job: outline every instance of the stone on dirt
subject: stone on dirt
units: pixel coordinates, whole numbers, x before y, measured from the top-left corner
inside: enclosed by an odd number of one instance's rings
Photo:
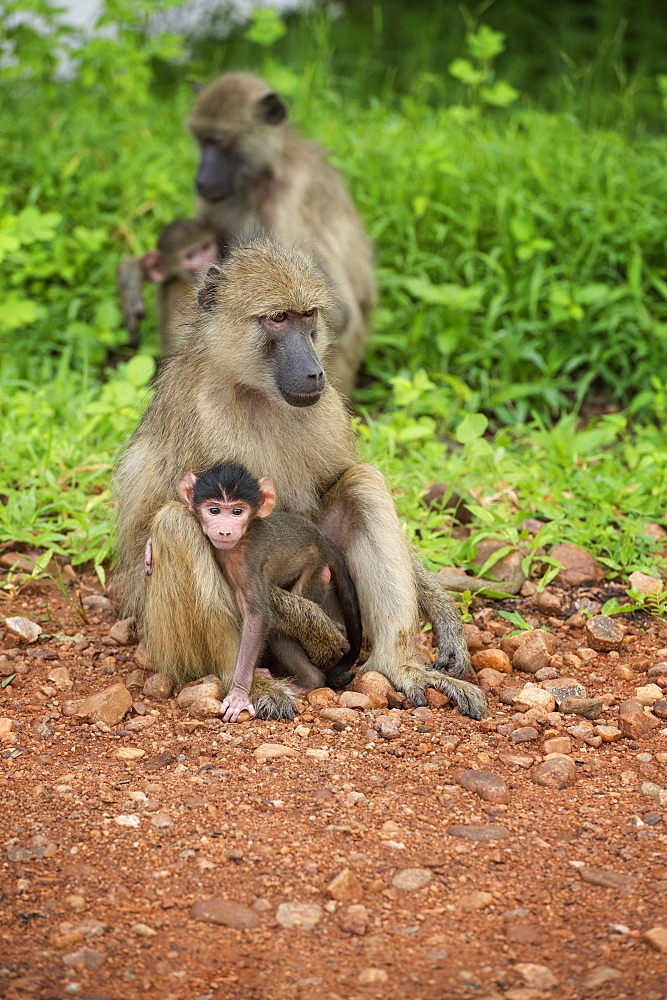
[[[558,755],[550,758],[538,764],[531,776],[532,782],[543,787],[561,789],[572,786],[576,780],[576,770],[574,762],[567,756]]]
[[[136,621],[134,617],[130,617],[116,622],[109,631],[108,637],[120,645],[129,645],[136,642]]]
[[[195,902],[188,913],[191,919],[215,923],[241,930],[256,928],[260,922],[256,911],[240,903],[220,897],[214,897],[209,899]]]
[[[383,969],[372,967],[367,967],[360,972],[357,978],[358,983],[362,986],[380,986],[386,984],[389,978],[387,972]]]
[[[660,593],[664,588],[664,581],[639,571],[636,571],[628,575],[629,584],[641,594]]]
[[[660,926],[656,926],[644,932],[642,936],[642,940],[649,944],[652,948],[663,954],[667,954],[667,927]]]
[[[607,615],[600,614],[591,618],[586,622],[585,629],[586,640],[591,648],[597,651],[604,652],[620,649],[624,634],[626,630],[622,623]]]
[[[375,723],[374,728],[384,739],[391,740],[398,738],[400,734],[400,724],[398,719],[390,716],[379,716]]]
[[[569,587],[575,587],[590,583],[597,583],[604,579],[605,573],[595,558],[585,550],[571,543],[561,543],[553,548],[550,553],[550,557],[560,562],[563,567],[554,579],[556,583]]]
[[[598,718],[603,708],[603,701],[599,698],[587,698],[571,695],[561,700],[558,707],[559,711],[564,714],[575,714],[590,719]]]
[[[104,963],[107,957],[101,952],[92,948],[83,947],[77,951],[64,956],[63,963],[65,966],[89,970],[94,970],[100,968]]]
[[[340,696],[340,705],[345,708],[361,710],[369,710],[376,707],[372,698],[362,693],[353,691],[343,691]]]
[[[432,872],[425,869],[415,868],[408,868],[400,871],[395,874],[392,880],[392,885],[401,891],[406,892],[412,892],[423,888],[428,885],[432,878]]]
[[[218,700],[222,695],[223,687],[222,682],[217,678],[211,679],[207,679],[186,687],[181,690],[176,699],[177,705],[181,708],[189,708],[193,703],[209,698]]]
[[[634,740],[645,740],[652,738],[656,729],[660,726],[659,720],[649,713],[645,712],[640,708],[636,709],[624,710],[622,705],[618,717],[618,727],[625,737]]]
[[[476,794],[486,801],[496,804],[507,804],[510,800],[508,788],[502,778],[493,772],[486,770],[462,769],[454,773],[453,780],[463,788]]]
[[[597,966],[586,975],[581,984],[584,989],[589,990],[597,989],[605,984],[620,978],[621,974],[618,970],[612,967],[602,966]]]
[[[334,691],[328,687],[320,687],[307,692],[306,699],[309,705],[317,710],[324,708],[324,707],[338,704],[338,697]]]
[[[19,616],[5,618],[4,622],[5,628],[9,636],[23,643],[29,644],[37,640],[42,633],[42,629],[39,625],[27,618]]]
[[[150,675],[146,680],[141,691],[145,696],[156,700],[163,701],[170,698],[173,690],[173,682],[169,676],[163,673],[159,672]]]
[[[66,716],[75,716],[94,723],[101,722],[111,727],[119,723],[132,706],[133,699],[131,694],[124,684],[118,683],[97,694],[84,699],[64,703],[62,707],[62,714]]]
[[[83,607],[88,611],[95,613],[111,611],[113,610],[113,604],[106,596],[93,594],[83,598],[82,603]]]
[[[507,829],[498,825],[490,825],[474,824],[466,825],[461,824],[449,826],[445,831],[448,835],[477,842],[485,842],[508,839],[510,835]]]
[[[262,761],[287,757],[298,757],[300,753],[296,749],[282,744],[267,743],[261,745],[254,750],[254,756],[258,761]]]
[[[547,739],[544,740],[543,747],[545,755],[555,753],[565,755],[567,755],[571,752],[572,742],[569,736],[560,736]]]
[[[632,875],[599,869],[592,866],[584,865],[577,868],[578,873],[583,881],[596,886],[614,889],[628,890],[636,884],[636,879]]]
[[[293,901],[289,901],[279,905],[277,909],[275,919],[283,928],[308,931],[312,930],[320,921],[324,914],[323,908],[316,904]]]
[[[537,990],[548,990],[552,989],[558,985],[558,981],[548,967],[532,963],[517,963],[514,968],[524,980],[528,987]]]
[[[557,705],[569,697],[573,697],[586,698],[586,690],[581,684],[574,680],[561,677],[557,679],[544,681],[541,686],[553,696]]]
[[[361,904],[353,904],[348,907],[340,914],[339,921],[339,925],[343,931],[358,936],[362,936],[366,934],[369,928],[370,920],[368,912],[365,906]]]
[[[529,708],[537,707],[542,708],[548,713],[554,711],[556,704],[555,700],[552,694],[548,690],[528,682],[521,690],[515,699],[514,704],[518,706],[525,705]]]
[[[327,891],[332,898],[344,902],[359,902],[363,897],[363,887],[357,875],[350,868],[345,868],[331,880],[327,887]]]
[[[461,908],[467,911],[473,911],[486,908],[493,903],[494,899],[492,893],[483,891],[476,891],[464,894],[459,899],[459,904]]]
[[[637,687],[635,690],[635,698],[643,705],[647,705],[651,706],[655,702],[663,697],[663,691],[658,684],[648,684],[648,685]]]
[[[351,724],[357,724],[359,721],[359,714],[353,709],[340,706],[324,707],[320,712],[320,717],[343,726]]]
[[[510,733],[510,740],[514,743],[524,742],[534,740],[539,738],[539,731],[533,727],[521,727]]]
[[[49,671],[47,677],[50,682],[53,683],[57,690],[63,691],[72,689],[73,683],[69,670],[65,667],[55,667]]]
[[[377,701],[376,707],[384,707],[391,695],[396,693],[394,688],[388,678],[376,671],[369,671],[356,676],[352,686],[354,691],[365,694]]]
[[[512,664],[508,655],[502,649],[490,648],[475,653],[471,658],[472,667],[477,671],[487,669],[492,669],[501,673],[508,674],[512,672]]]

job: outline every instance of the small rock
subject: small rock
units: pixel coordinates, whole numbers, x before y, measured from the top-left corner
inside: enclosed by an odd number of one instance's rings
[[[635,689],[635,697],[641,704],[650,706],[663,697],[663,690],[656,684],[649,684]]]
[[[223,689],[222,682],[216,678],[215,679],[200,682],[183,688],[177,697],[176,701],[179,708],[188,708],[195,702],[209,698],[218,700],[222,697]]]
[[[641,739],[649,739],[653,737],[655,730],[659,727],[660,723],[654,716],[639,709],[624,711],[619,710],[618,722],[618,726],[625,737],[634,740]]]
[[[556,754],[568,755],[571,751],[571,739],[567,736],[562,736],[545,739],[543,746],[544,753],[549,754],[558,753]]]
[[[148,938],[153,937],[157,935],[157,931],[152,928],[149,925],[139,922],[132,925],[130,929],[136,936]]]
[[[135,618],[131,617],[116,622],[109,631],[108,637],[120,645],[129,645],[136,642],[136,622]]]
[[[115,817],[115,821],[119,826],[135,828],[140,827],[140,817],[135,814],[120,814]]]
[[[477,673],[477,681],[482,690],[486,692],[500,688],[504,682],[506,675],[492,668],[484,668]]]
[[[559,755],[548,759],[538,764],[531,776],[531,780],[536,784],[544,787],[560,789],[572,786],[576,779],[576,770],[574,762],[568,757]]]
[[[65,955],[63,959],[63,964],[68,967],[79,968],[89,970],[94,970],[100,968],[106,960],[105,955],[98,951],[90,948],[84,947],[75,952]]]
[[[492,669],[501,673],[508,674],[512,672],[512,664],[508,655],[502,649],[488,648],[475,653],[471,658],[472,665],[477,672],[486,669]]]
[[[372,967],[362,969],[357,978],[358,983],[362,986],[381,986],[388,982],[388,973],[383,969]]]
[[[42,629],[39,625],[27,618],[18,616],[6,618],[4,624],[8,635],[21,642],[28,644],[37,640],[42,633]]]
[[[538,671],[550,665],[551,659],[557,648],[557,641],[552,634],[540,629],[534,629],[518,637],[521,641],[512,655],[512,669],[535,674]]]
[[[312,759],[317,760],[328,760],[330,757],[330,751],[327,749],[307,748],[305,751],[305,756]]]
[[[94,723],[101,722],[110,727],[119,723],[132,706],[132,696],[126,687],[122,684],[118,683],[97,694],[83,700],[63,703],[62,714],[66,716],[75,716]]]
[[[539,669],[535,674],[535,680],[539,682],[556,679],[559,677],[559,670],[555,667],[550,665]]]
[[[94,613],[101,613],[113,610],[113,605],[109,598],[102,595],[96,595],[94,594],[83,597],[82,604],[85,609]]]
[[[17,728],[16,723],[14,720],[6,718],[0,718],[0,739],[3,737],[15,732]]]
[[[326,707],[322,709],[319,714],[322,719],[326,719],[344,726],[352,724],[357,724],[359,721],[359,715],[354,709],[346,708],[342,707]]]
[[[587,621],[585,628],[586,637],[590,647],[596,651],[606,652],[620,648],[626,628],[617,620],[606,615],[601,614],[595,616]]]
[[[379,716],[375,723],[374,728],[384,739],[391,740],[398,738],[400,734],[400,727],[399,720],[390,716]]]
[[[330,687],[320,687],[312,690],[307,693],[306,698],[310,706],[318,710],[327,706],[338,704],[338,696]]]
[[[596,886],[607,888],[627,890],[636,884],[636,879],[631,875],[603,870],[590,866],[584,865],[576,869],[583,881]]]
[[[482,649],[484,645],[480,629],[475,625],[471,623],[464,623],[464,630],[466,643],[470,652],[476,652]]]
[[[514,752],[502,752],[497,755],[500,761],[510,767],[519,767],[523,769],[529,769],[535,762],[535,757],[526,753]]]
[[[146,679],[146,671],[138,668],[133,670],[126,676],[125,681],[126,687],[143,687]]]
[[[167,829],[174,826],[174,821],[169,815],[169,814],[163,811],[158,811],[151,817],[150,824],[154,829]]]
[[[459,904],[463,910],[472,911],[482,909],[492,904],[494,900],[492,893],[481,891],[475,891],[473,892],[464,894],[460,897]]]
[[[560,712],[564,714],[575,714],[590,719],[598,718],[603,708],[603,701],[599,698],[584,698],[571,695],[561,700],[558,707]]]
[[[342,871],[331,881],[327,887],[327,891],[332,898],[340,901],[347,902],[353,901],[358,902],[363,898],[363,890],[362,885],[357,875],[351,869],[347,868]]]
[[[602,744],[602,740],[601,736],[597,735],[594,728],[589,723],[570,727],[568,728],[567,732],[576,739],[594,747],[598,747]]]
[[[653,714],[662,720],[667,719],[667,699],[662,698],[658,701],[654,702],[652,709]]]
[[[375,705],[373,700],[370,696],[354,691],[343,691],[340,696],[340,705],[345,708],[361,710],[369,710],[375,707],[380,707]]]
[[[49,681],[50,681],[55,685],[56,689],[62,691],[67,690],[71,690],[73,686],[73,682],[69,670],[65,667],[54,667],[47,675]]]
[[[525,705],[529,708],[536,707],[544,709],[547,713],[553,711],[557,705],[554,697],[549,691],[528,682],[521,690],[515,700],[514,704]]]
[[[529,988],[544,991],[552,989],[558,985],[558,981],[551,971],[545,966],[532,963],[517,963],[514,967],[518,974],[522,977]]]
[[[641,594],[659,593],[664,589],[664,584],[662,580],[636,570],[628,576],[631,587],[636,590]]]
[[[462,787],[476,794],[486,801],[496,804],[505,804],[509,802],[509,790],[501,777],[488,770],[482,770],[462,769],[454,773],[453,780]]]
[[[539,738],[539,731],[532,727],[522,727],[514,730],[509,736],[510,740],[515,743],[533,740]]]
[[[240,903],[219,897],[215,897],[207,900],[200,900],[191,907],[189,914],[191,919],[206,921],[242,930],[256,928],[260,922],[258,915],[254,910]]]
[[[145,696],[159,701],[163,701],[169,699],[173,690],[173,681],[168,675],[159,672],[150,675],[146,680],[143,686],[142,692]]]
[[[447,828],[446,833],[451,836],[457,837],[477,842],[485,842],[508,839],[510,835],[508,830],[502,826],[494,825],[488,825],[473,824],[469,825],[454,825]]]
[[[369,914],[365,906],[360,904],[355,904],[348,907],[339,915],[339,925],[343,931],[359,936],[366,935],[370,922]]]
[[[440,709],[446,707],[449,703],[449,698],[441,692],[431,687],[426,687],[425,694],[427,705],[430,709]]]
[[[276,912],[276,921],[283,927],[287,929],[294,929],[307,931],[311,930],[319,923],[323,916],[323,911],[320,905],[300,902],[286,902],[279,905]]]
[[[548,691],[554,697],[555,701],[558,706],[568,697],[573,697],[586,698],[586,689],[578,682],[561,677],[555,680],[549,680],[542,683],[543,689]]]
[[[381,702],[388,699],[391,693],[395,693],[393,686],[386,676],[375,671],[370,671],[357,675],[353,683],[353,689],[358,692],[365,694],[372,698],[377,699]],[[379,708],[384,706],[378,703]]]
[[[667,954],[667,927],[657,926],[645,931],[642,935],[642,939],[654,949],[664,954]]]
[[[620,729],[613,726],[607,725],[599,725],[595,727],[595,733],[601,737],[602,741],[606,743],[618,741],[623,735]]]
[[[413,868],[407,868],[396,873],[392,880],[392,885],[401,891],[406,892],[412,892],[423,888],[428,885],[432,878],[432,872],[425,869]]]
[[[570,543],[561,543],[553,548],[550,553],[550,557],[561,563],[563,567],[555,578],[555,582],[568,587],[576,587],[584,584],[600,582],[606,576],[596,559],[586,551]]]
[[[621,974],[618,970],[612,967],[598,966],[590,971],[585,977],[581,984],[584,989],[597,989],[607,983],[620,978]]]
[[[297,757],[301,754],[296,749],[282,744],[267,743],[261,745],[254,750],[254,756],[258,761],[262,761],[274,759],[278,759],[284,757]]]
[[[139,748],[125,747],[120,747],[115,753],[115,755],[118,759],[132,761],[138,760],[145,756],[145,751]]]
[[[188,716],[195,719],[217,718],[220,714],[222,706],[222,702],[214,697],[202,697],[192,701],[188,708]],[[239,715],[236,721],[240,723],[247,721],[253,717],[244,709]]]

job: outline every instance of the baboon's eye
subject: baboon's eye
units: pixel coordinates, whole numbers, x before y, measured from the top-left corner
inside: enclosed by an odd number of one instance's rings
[[[280,323],[284,322],[287,318],[287,313],[283,311],[276,314],[271,317],[273,322]]]
[[[243,508],[238,507],[232,509],[232,514],[235,516],[239,516],[243,515],[244,512]]]
[[[216,507],[209,507],[208,509],[208,513],[213,516],[218,516],[221,512],[220,508]]]
[[[315,309],[311,308],[302,313],[303,318],[304,317],[311,317],[314,315]]]

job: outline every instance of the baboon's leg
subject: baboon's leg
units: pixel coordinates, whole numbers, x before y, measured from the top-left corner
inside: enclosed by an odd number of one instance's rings
[[[273,632],[269,639],[269,651],[278,661],[282,669],[293,678],[298,685],[306,690],[311,690],[326,685],[326,680],[324,672],[315,667],[306,655],[301,645],[292,639]]]
[[[272,628],[281,634],[297,641],[303,648],[308,659],[314,666],[324,670],[337,663],[350,648],[341,626],[334,621],[314,602],[274,586],[270,591],[271,604],[273,613]]]
[[[455,601],[448,592],[444,582],[438,578],[438,574],[427,571],[415,556],[413,556],[413,567],[416,581],[420,613],[426,621],[431,622],[439,654],[438,658],[433,665],[434,669],[441,670],[453,677],[465,678],[470,671],[470,659],[462,619]]]
[[[425,705],[425,688],[431,686],[443,692],[457,704],[461,712],[479,719],[487,703],[479,688],[463,680],[426,667],[415,660],[414,637],[418,623],[419,602],[413,562],[393,502],[380,472],[371,465],[357,464],[347,470],[324,499],[321,526],[323,531],[343,549],[358,592],[364,629],[371,643],[372,652],[362,671],[376,670],[382,673],[416,705]],[[451,604],[447,604],[445,617],[437,622],[437,636],[446,644],[448,660],[456,664],[467,664],[468,654],[460,618],[453,619]],[[430,612],[443,610],[442,604],[436,609],[429,607]]]

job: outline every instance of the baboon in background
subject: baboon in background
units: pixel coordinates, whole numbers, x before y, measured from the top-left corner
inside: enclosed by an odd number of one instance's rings
[[[373,651],[363,670],[380,670],[417,705],[425,705],[425,688],[430,685],[451,697],[463,713],[479,719],[486,704],[481,690],[462,679],[469,671],[469,657],[459,610],[441,582],[412,558],[391,497],[379,469],[358,462],[352,433],[341,395],[326,381],[319,357],[326,359],[332,298],[327,280],[307,255],[263,238],[235,248],[221,265],[211,267],[200,290],[196,333],[180,351],[168,357],[156,377],[154,398],[119,465],[116,483],[119,525],[119,557],[127,613],[139,616],[150,660],[180,683],[215,671],[230,685],[239,646],[239,621],[234,601],[197,522],[177,499],[179,483],[190,469],[196,477],[211,466],[229,461],[245,467],[256,477],[271,475],[280,508],[309,517],[342,549],[359,596],[363,626]],[[262,714],[288,715],[294,711],[293,697],[280,681],[254,678],[251,701]],[[433,670],[416,661],[413,642],[420,611],[432,623],[441,654]],[[166,555],[147,578],[144,573],[144,550],[148,536]],[[298,640],[299,610],[283,627]],[[287,616],[297,596],[281,592]]]
[[[248,73],[230,73],[215,80],[200,91],[188,122],[189,128],[200,147],[201,157],[196,177],[198,217],[211,225],[218,236],[245,239],[263,231],[287,246],[301,246],[316,258],[335,289],[335,307],[328,318],[333,345],[327,363],[327,373],[336,388],[349,395],[364,353],[375,292],[371,245],[339,172],[326,162],[324,150],[300,137],[287,120],[287,107],[267,83]]]
[[[121,261],[117,271],[117,283],[124,323],[130,334],[130,345],[135,349],[139,342],[139,326],[146,313],[142,286],[146,281],[158,284],[157,303],[157,315],[163,354],[177,347],[194,314],[196,303],[195,283],[198,275],[206,271],[219,255],[215,234],[208,224],[195,220],[176,220],[162,229],[156,249],[139,256]]]

